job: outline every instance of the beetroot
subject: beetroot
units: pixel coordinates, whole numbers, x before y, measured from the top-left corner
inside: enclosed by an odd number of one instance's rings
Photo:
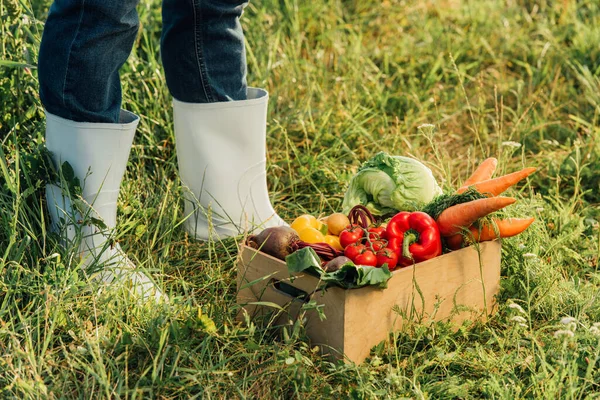
[[[252,247],[272,256],[285,261],[286,256],[290,254],[294,251],[295,245],[300,239],[295,230],[287,226],[265,228],[263,231],[256,235],[251,235],[248,239],[248,244]]]

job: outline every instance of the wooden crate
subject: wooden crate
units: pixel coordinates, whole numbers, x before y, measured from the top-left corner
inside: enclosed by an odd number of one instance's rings
[[[399,329],[407,318],[425,323],[432,321],[449,321],[457,325],[468,319],[484,319],[495,310],[495,295],[499,292],[501,244],[495,241],[479,244],[479,251],[473,247],[465,248],[413,266],[394,271],[386,289],[371,287],[347,290],[337,287],[314,291],[322,285],[316,277],[303,273],[290,277],[284,262],[246,246],[242,247],[238,267],[238,302],[253,318],[266,313],[270,316],[277,309],[255,302],[270,302],[285,308],[286,312],[279,315],[281,324],[297,317],[304,303],[311,299],[322,305],[326,320],[321,320],[315,310],[304,311],[306,331],[312,345],[319,345],[325,354],[360,364],[370,353],[371,348],[387,338],[392,330]]]

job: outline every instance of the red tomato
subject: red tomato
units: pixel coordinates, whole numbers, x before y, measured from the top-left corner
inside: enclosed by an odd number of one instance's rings
[[[369,239],[371,240],[384,239],[386,238],[386,231],[385,227],[372,227],[368,229],[369,235]]]
[[[345,229],[340,233],[339,237],[341,246],[344,248],[351,244],[355,243],[365,235],[362,227],[356,225],[355,226],[351,226]]]
[[[376,253],[377,263],[377,267],[381,267],[385,264],[387,264],[389,270],[393,270],[397,266],[398,260],[398,256],[395,251],[389,248],[383,248]]]
[[[372,240],[371,243],[371,248],[372,248],[374,252],[376,252],[386,247],[387,243],[387,241],[383,240]]]
[[[355,264],[360,265],[367,266],[371,266],[375,267],[377,264],[377,258],[375,254],[370,250],[365,250],[365,251],[356,256],[355,261],[354,259]]]
[[[347,246],[344,251],[344,255],[350,259],[354,262],[355,258],[366,249],[365,245],[358,243],[354,243],[352,244]]]

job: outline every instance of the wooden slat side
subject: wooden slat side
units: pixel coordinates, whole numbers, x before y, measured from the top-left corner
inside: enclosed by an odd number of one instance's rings
[[[265,306],[258,307],[249,303],[258,302],[272,302],[282,307],[286,307],[292,303],[293,299],[273,289],[271,285],[273,279],[279,281],[286,283],[291,284],[291,279],[284,262],[248,247],[244,246],[241,250],[241,255],[239,259],[238,265],[237,288],[238,286],[237,303],[240,305],[252,316],[267,311],[274,311],[273,308],[269,309]],[[318,279],[305,274],[295,276],[293,285],[299,287],[308,292],[313,291],[318,285]]]
[[[335,359],[339,359],[343,358],[344,340],[345,334],[345,308],[347,291],[338,287],[331,287],[324,291],[319,291],[314,294],[311,299],[316,301],[317,304],[322,306],[322,310],[326,318],[321,321],[317,312],[313,311],[307,314],[306,331],[312,345],[318,345],[321,349],[322,353],[330,356]]]
[[[395,271],[385,290],[373,288],[365,288],[349,291],[346,301],[344,351],[350,360],[360,363],[368,356],[371,348],[387,338],[392,329],[401,329],[404,317],[423,322],[449,320],[458,325],[465,320],[485,317],[484,303],[488,314],[492,312],[495,303],[494,296],[499,292],[500,268],[500,244],[496,242],[488,242],[480,245],[481,262],[477,251],[472,247],[453,252],[415,266]],[[466,306],[474,310],[457,312],[455,305]],[[399,309],[400,313],[393,311],[394,306]]]
[[[266,307],[247,304],[258,301],[271,302],[288,309],[288,313],[280,316],[279,323],[286,323],[285,317],[294,320],[300,315],[303,303],[299,301],[294,301],[274,288],[270,283],[273,278],[299,289],[312,294],[311,300],[315,300],[325,315],[325,320],[321,321],[317,310],[311,310],[304,313],[306,331],[313,345],[319,345],[324,354],[330,354],[336,358],[342,358],[344,331],[344,308],[346,291],[339,288],[330,288],[324,291],[315,291],[320,285],[319,280],[311,275],[299,274],[291,280],[284,262],[243,245],[238,266],[238,293],[237,302],[254,318],[273,310]],[[257,280],[251,287],[247,284]],[[243,318],[243,314],[239,314],[238,318]],[[265,276],[270,277],[261,280]]]

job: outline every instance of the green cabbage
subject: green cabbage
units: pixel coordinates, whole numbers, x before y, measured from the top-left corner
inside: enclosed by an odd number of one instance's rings
[[[391,156],[383,152],[380,152],[361,166],[356,174],[351,180],[343,201],[342,207],[344,212],[348,213],[352,207],[358,204],[365,205],[374,215],[383,215],[400,211],[411,211],[416,210],[432,200],[435,196],[443,194],[430,169],[417,160],[401,156]]]

